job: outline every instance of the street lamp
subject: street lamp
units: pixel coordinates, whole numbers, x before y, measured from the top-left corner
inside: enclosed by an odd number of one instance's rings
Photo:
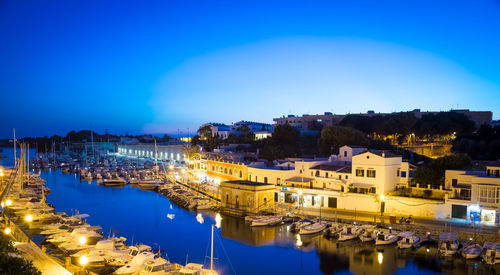
[[[79,239],[79,243],[83,245],[84,244],[87,242],[87,238],[85,236],[81,236]]]
[[[4,234],[8,235],[11,234],[11,229],[8,227],[7,226],[4,230]]]
[[[11,206],[12,205],[12,201],[9,199],[7,199],[5,203],[6,206]]]
[[[27,214],[25,217],[25,221],[29,223],[30,222],[33,220],[33,216],[31,214]]]

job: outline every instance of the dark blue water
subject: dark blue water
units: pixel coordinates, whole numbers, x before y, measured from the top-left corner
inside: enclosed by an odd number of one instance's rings
[[[230,217],[223,217],[221,229],[216,229],[214,243],[215,268],[222,274],[395,274],[436,274],[441,272],[459,274],[487,274],[495,271],[478,262],[469,262],[456,258],[449,260],[440,259],[435,248],[423,247],[416,251],[401,251],[395,247],[375,248],[373,244],[339,243],[325,239],[321,236],[309,237],[302,237],[302,246],[296,246],[296,236],[289,232],[286,225],[267,228],[251,228],[245,224],[243,220]],[[101,225],[105,234],[111,229],[117,230],[131,242],[143,243],[164,250],[171,261],[184,264],[187,258],[189,262],[206,263],[205,267],[209,268],[210,242],[211,226],[214,222],[213,213],[202,213],[204,220],[202,224],[196,219],[196,213],[181,209],[160,194],[131,187],[115,188],[100,186],[94,182],[81,181],[73,174],[62,174],[60,170],[42,171],[41,176],[47,180],[47,186],[52,190],[46,200],[56,206],[56,210],[71,213],[78,209],[80,213],[89,213],[88,222],[93,225]],[[2,160],[4,166],[13,163],[6,158]],[[4,154],[13,155],[11,149],[4,149]]]

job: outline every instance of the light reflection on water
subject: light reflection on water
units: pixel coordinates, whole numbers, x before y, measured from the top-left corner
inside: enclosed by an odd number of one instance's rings
[[[397,273],[412,274],[434,274],[442,272],[450,274],[496,274],[495,270],[478,262],[466,262],[459,258],[441,259],[438,254],[436,247],[422,247],[415,251],[402,251],[395,247],[376,247],[372,244],[355,242],[337,242],[326,239],[319,235],[313,236],[298,236],[289,231],[289,225],[271,227],[253,228],[245,224],[243,220],[232,217],[223,216],[220,220],[220,229],[216,229],[214,244],[215,267],[223,274],[389,274]],[[105,235],[111,229],[115,229],[128,239],[129,243],[143,242],[155,248],[159,246],[168,253],[168,259],[183,264],[187,261],[209,264],[209,252],[211,225],[216,223],[214,215],[210,213],[195,213],[179,208],[162,195],[128,186],[121,188],[113,188],[97,185],[95,181],[89,182],[80,181],[74,174],[62,174],[60,170],[42,171],[42,175],[51,191],[46,201],[55,205],[57,211],[64,211],[71,215],[77,208],[82,213],[89,213],[88,223],[102,226]]]

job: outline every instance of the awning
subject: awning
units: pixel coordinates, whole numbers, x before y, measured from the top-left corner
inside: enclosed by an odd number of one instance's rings
[[[353,183],[353,185],[352,183],[353,187],[362,188],[370,188],[375,186],[373,184],[361,183]]]

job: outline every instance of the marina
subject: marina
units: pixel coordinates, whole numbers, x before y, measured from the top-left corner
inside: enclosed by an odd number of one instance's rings
[[[485,260],[465,256],[477,251],[477,246],[470,246],[453,257],[446,257],[442,248],[451,247],[443,243],[451,237],[443,237],[441,241],[435,235],[433,239],[414,241],[410,232],[392,232],[369,225],[340,223],[332,221],[318,221],[275,215],[248,216],[244,219],[222,215],[221,228],[215,230],[215,266],[219,274],[255,274],[259,271],[244,255],[253,254],[252,259],[267,265],[272,269],[273,262],[297,259],[294,263],[276,266],[276,272],[294,273],[298,270],[305,274],[327,274],[334,272],[361,274],[361,270],[375,274],[390,274],[397,270],[413,273],[446,272],[446,268],[450,268],[458,275],[466,268],[481,272],[494,271],[495,267],[485,263],[496,261],[496,252],[484,253]],[[215,221],[215,212],[206,209],[216,209],[213,200],[206,198],[210,207],[204,208],[204,203],[196,203],[197,208],[188,202],[201,195],[183,185],[164,180],[157,188],[139,188],[138,184],[128,184],[115,186],[103,185],[98,179],[89,181],[81,178],[77,174],[64,172],[58,167],[40,171],[40,177],[46,182],[47,194],[46,201],[56,207],[56,213],[65,212],[70,216],[64,219],[74,220],[83,219],[92,226],[84,226],[81,230],[88,240],[97,237],[91,244],[106,250],[105,256],[89,254],[87,259],[99,274],[109,274],[110,269],[102,269],[105,258],[113,270],[119,270],[118,260],[130,254],[129,250],[119,249],[121,242],[123,247],[134,244],[143,244],[146,250],[137,250],[137,254],[160,250],[164,259],[170,263],[199,263],[209,267],[208,252],[211,228]],[[79,244],[76,243],[62,246],[67,255],[73,255],[73,262],[82,255],[78,254]],[[411,248],[398,248],[406,237],[412,240]],[[46,226],[44,234],[57,232],[58,226]],[[372,261],[372,265],[360,264],[361,259]],[[426,263],[438,263],[431,269]],[[95,229],[106,234],[94,234]],[[397,260],[387,260],[390,254]],[[166,264],[159,259],[158,266]],[[107,234],[111,239],[101,239]],[[56,251],[53,256],[62,257]],[[62,242],[52,238],[56,244]],[[446,262],[454,262],[451,266]]]

